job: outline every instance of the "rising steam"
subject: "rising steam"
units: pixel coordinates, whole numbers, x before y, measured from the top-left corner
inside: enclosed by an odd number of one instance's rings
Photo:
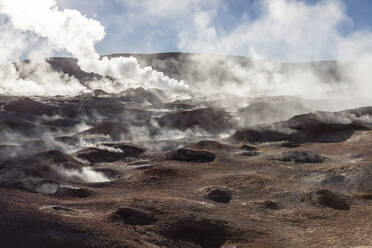
[[[189,87],[185,82],[172,79],[164,75],[164,73],[152,70],[151,67],[141,68],[136,59],[132,57],[128,58],[121,57],[117,58],[100,58],[94,47],[95,43],[102,40],[105,36],[104,28],[98,21],[88,18],[76,10],[66,9],[61,12],[58,8],[55,0],[41,0],[36,2],[24,0],[2,0],[0,3],[0,12],[8,17],[15,28],[14,32],[31,32],[42,38],[46,38],[54,50],[64,50],[70,53],[78,59],[78,63],[82,70],[89,72],[96,73],[104,77],[109,77],[121,82],[121,87],[117,87],[119,92],[127,88],[134,87],[155,88],[179,91],[187,91]],[[1,78],[1,87],[4,93],[20,93],[11,86],[16,84],[24,87],[31,87],[29,94],[36,94],[45,95],[46,91],[52,88],[49,84],[54,81],[54,84],[61,85],[59,94],[64,94],[68,95],[81,93],[88,90],[86,86],[80,85],[75,81],[58,74],[54,75],[52,79],[43,79],[39,77],[34,80],[28,81],[22,80],[15,69],[11,66],[4,69],[9,72],[5,77]],[[40,62],[36,67],[40,67]],[[55,92],[47,93],[51,95]],[[49,75],[48,68],[46,68]]]

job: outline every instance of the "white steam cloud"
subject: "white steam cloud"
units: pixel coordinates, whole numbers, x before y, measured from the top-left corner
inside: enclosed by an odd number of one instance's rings
[[[101,23],[88,17],[73,9],[59,9],[55,0],[0,0],[0,41],[6,45],[0,48],[1,64],[20,57],[26,52],[32,50],[32,57],[50,54],[52,50],[62,50],[67,51],[77,58],[79,66],[85,71],[100,74],[104,78],[82,84],[75,79],[56,72],[52,72],[50,66],[41,61],[31,67],[35,68],[31,77],[25,79],[13,65],[3,66],[0,76],[0,93],[24,95],[76,95],[100,88],[113,94],[132,87],[157,88],[171,92],[199,92],[205,95],[228,93],[247,96],[288,95],[319,99],[331,97],[342,103],[342,107],[371,104],[369,94],[372,90],[370,78],[372,77],[369,67],[372,60],[372,32],[368,30],[358,30],[353,28],[353,21],[347,14],[342,0],[321,0],[314,3],[298,0],[265,0],[257,1],[257,15],[253,18],[247,13],[231,26],[221,26],[217,20],[222,15],[232,15],[227,10],[229,4],[221,0],[188,0],[176,5],[172,1],[148,0],[141,1],[123,0],[114,0],[127,8],[123,19],[127,18],[131,29],[136,29],[136,24],[146,26],[151,22],[164,26],[164,22],[176,33],[178,49],[185,51],[247,55],[254,59],[248,68],[228,58],[222,63],[211,56],[196,56],[191,60],[195,67],[201,68],[202,80],[187,83],[173,79],[149,67],[142,68],[135,58],[116,57],[118,58],[99,57],[94,45],[105,37],[105,30]],[[342,77],[336,83],[320,76],[309,68],[299,66],[289,71],[273,60],[298,61],[320,60],[326,58],[342,61],[337,67],[342,71]],[[234,80],[225,79],[222,85],[216,86],[215,82],[222,68],[234,76]],[[93,1],[92,5],[98,4],[104,6],[103,1]],[[41,41],[45,46],[36,45]],[[150,43],[156,43],[153,39]]]
[[[187,91],[189,87],[185,82],[172,79],[164,75],[164,73],[155,71],[148,67],[142,69],[134,57],[128,58],[121,57],[117,58],[101,58],[95,49],[95,43],[102,40],[105,36],[104,27],[97,21],[84,16],[76,10],[66,9],[62,11],[58,9],[57,5],[55,0],[40,0],[36,1],[20,0],[0,0],[0,13],[7,16],[10,20],[15,30],[25,32],[31,32],[43,38],[46,38],[55,50],[64,50],[70,53],[78,59],[78,63],[82,70],[89,72],[93,72],[105,77],[109,77],[122,82],[121,86],[118,90],[123,90],[130,87],[158,88],[179,91]],[[1,78],[3,91],[7,93],[14,93],[15,89],[9,89],[9,84],[20,83],[19,87],[24,87],[23,83],[30,85],[33,90],[37,90],[37,86],[31,83],[20,80],[13,68],[7,68],[13,72],[7,77]],[[67,92],[63,89],[59,94],[69,94],[73,93],[77,94],[86,89],[85,86],[79,86],[69,80],[64,80],[63,84],[65,88],[71,88],[74,92]],[[43,90],[47,90],[52,89],[46,84],[40,81],[40,79],[33,81],[41,87],[39,94],[44,95]],[[50,82],[58,85],[58,81],[54,80]],[[62,77],[57,74],[57,79]]]
[[[180,50],[208,53],[241,54],[247,55],[254,60],[249,68],[229,59],[222,63],[211,56],[194,56],[193,63],[204,67],[205,74],[213,75],[212,71],[219,71],[225,67],[239,80],[228,81],[217,89],[212,85],[215,80],[211,77],[198,84],[203,86],[201,91],[212,93],[224,92],[248,96],[283,95],[289,95],[315,99],[331,99],[341,108],[371,104],[369,93],[372,89],[372,73],[368,68],[372,60],[372,32],[368,30],[358,30],[353,28],[353,21],[346,13],[345,6],[341,0],[324,0],[313,3],[297,0],[263,0],[258,2],[259,11],[258,16],[253,19],[245,15],[240,23],[229,29],[224,29],[217,25],[218,11],[205,9],[195,12],[190,18],[190,25],[179,33],[178,46]],[[281,63],[273,62],[276,60],[302,62],[322,60],[326,58],[340,61],[337,65],[342,75],[338,81],[334,82],[318,75],[308,66],[297,66],[289,63],[290,70],[286,70]],[[327,69],[325,63],[321,69]]]
[[[57,171],[63,176],[69,179],[71,179],[85,182],[90,183],[99,183],[108,182],[111,180],[107,177],[102,173],[95,171],[92,169],[88,167],[84,167],[80,170],[62,168],[58,167]]]

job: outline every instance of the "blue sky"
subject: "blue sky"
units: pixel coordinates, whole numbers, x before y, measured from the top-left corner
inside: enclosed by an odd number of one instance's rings
[[[90,17],[99,20],[106,29],[106,38],[95,46],[100,54],[121,53],[149,53],[173,51],[196,52],[209,52],[240,55],[251,55],[249,50],[253,43],[239,41],[245,33],[237,34],[236,30],[244,30],[252,23],[264,15],[265,10],[263,6],[264,0],[186,0],[182,1],[174,0],[78,0],[57,0],[60,8],[73,8]],[[321,13],[324,4],[324,11],[332,11],[332,6],[338,6],[342,11],[343,17],[334,16],[341,19],[330,28],[331,31],[337,29],[341,36],[352,34],[359,31],[368,32],[372,31],[372,0],[278,0],[287,4],[296,3],[303,3],[310,11],[313,6],[321,5],[318,14],[325,18]],[[200,32],[200,27],[191,27],[195,22],[199,13],[204,14],[201,23],[208,22],[203,30],[206,36],[211,35],[208,39],[193,36],[195,32]],[[310,55],[308,59],[323,59],[318,56],[328,49],[324,49],[316,54]],[[272,47],[268,50],[267,46],[256,50],[268,51],[271,56]],[[280,59],[286,56],[282,54],[276,54],[272,56]],[[335,57],[333,53],[327,54],[323,58],[330,58]],[[314,21],[314,25],[320,27],[324,25],[310,19],[310,22]],[[278,42],[272,46],[282,47],[282,42]],[[188,45],[187,42],[193,43],[194,40],[198,40],[198,44]],[[329,20],[324,18],[324,22],[332,21],[332,14]],[[211,47],[208,43],[219,43]],[[233,44],[238,40],[236,49]],[[235,39],[229,37],[235,33]],[[329,38],[329,43],[333,42],[333,38]],[[299,25],[298,29],[307,28]],[[289,45],[284,44],[287,50]],[[310,40],[305,44],[311,44]],[[150,3],[155,6],[149,7]],[[307,55],[303,54],[300,59]],[[184,5],[183,2],[190,2]]]

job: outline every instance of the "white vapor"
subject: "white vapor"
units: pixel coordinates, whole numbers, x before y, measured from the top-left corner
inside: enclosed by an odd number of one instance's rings
[[[70,179],[81,181],[89,183],[97,183],[108,182],[111,180],[107,177],[102,173],[95,171],[92,169],[88,167],[84,167],[80,170],[73,169],[69,169],[58,167],[56,169],[58,173],[67,178]]]
[[[112,93],[119,92],[131,87],[157,88],[171,92],[194,91],[209,95],[213,94],[230,93],[246,96],[289,95],[318,99],[332,97],[340,98],[345,107],[366,104],[370,104],[368,92],[372,89],[370,80],[372,76],[368,66],[372,60],[372,33],[368,30],[349,29],[354,23],[347,13],[342,0],[322,0],[311,3],[299,0],[257,0],[258,12],[255,19],[245,13],[240,21],[231,26],[222,27],[216,20],[226,13],[227,3],[221,0],[186,0],[176,5],[171,0],[110,0],[114,3],[122,3],[132,15],[122,17],[129,19],[130,25],[140,22],[145,25],[161,20],[167,22],[172,30],[177,30],[177,46],[180,50],[197,52],[248,55],[253,59],[252,63],[247,67],[227,58],[222,61],[211,56],[195,56],[190,63],[199,70],[202,80],[187,83],[173,79],[149,67],[142,68],[134,57],[101,58],[94,46],[105,38],[105,30],[101,23],[85,16],[76,10],[66,8],[62,10],[58,8],[56,0],[0,0],[0,13],[9,18],[11,25],[0,21],[0,30],[5,30],[6,35],[0,38],[10,49],[0,49],[4,57],[20,56],[17,47],[24,51],[30,41],[25,34],[31,33],[46,40],[54,50],[66,50],[78,59],[79,66],[86,72],[92,72],[102,75],[102,79],[80,85],[75,79],[56,73],[47,80],[34,76],[32,82],[22,79],[14,68],[5,69],[0,78],[0,92],[21,94],[23,89],[29,85],[33,92],[47,93],[51,85],[60,85],[61,89],[55,89],[63,94],[74,95],[96,89],[102,89]],[[287,70],[279,63],[272,60],[300,61],[319,60],[326,58],[353,62],[337,64],[343,76],[336,83],[321,77],[310,68],[298,66]],[[223,84],[215,85],[222,70],[234,75],[233,79],[223,79]],[[8,44],[11,37],[16,37],[16,45]],[[48,66],[43,66],[50,75]],[[105,6],[101,0],[97,4]],[[40,52],[47,53],[49,49]]]
[[[178,46],[182,50],[217,53],[257,56],[270,59],[289,61],[317,61],[325,58],[347,60],[355,59],[372,50],[372,33],[367,30],[355,30],[348,32],[342,32],[352,26],[353,22],[351,18],[347,16],[345,6],[341,0],[322,0],[312,4],[297,0],[260,0],[259,5],[259,14],[254,19],[244,16],[240,23],[227,30],[222,29],[215,25],[216,12],[212,10],[205,10],[194,13],[192,25],[180,32]]]
[[[55,0],[40,0],[36,1],[20,0],[0,0],[0,14],[6,15],[16,29],[25,32],[31,32],[43,38],[46,38],[55,50],[64,50],[70,53],[78,59],[78,63],[82,70],[89,72],[93,72],[105,77],[109,77],[122,82],[121,91],[129,87],[141,87],[146,88],[155,87],[161,89],[165,89],[179,91],[187,91],[189,88],[185,82],[172,79],[164,75],[164,73],[155,71],[150,67],[142,68],[134,57],[128,58],[121,57],[113,58],[101,58],[95,49],[95,43],[101,41],[105,36],[104,27],[97,21],[86,17],[76,10],[67,9],[59,10]],[[10,80],[6,79],[4,81],[8,84]]]
[[[184,51],[246,55],[253,59],[251,65],[247,67],[229,58],[222,61],[211,56],[195,55],[191,61],[197,67],[203,66],[204,80],[197,85],[202,85],[202,92],[216,93],[224,92],[248,96],[283,95],[289,95],[315,99],[333,99],[336,109],[371,104],[369,93],[372,89],[371,79],[372,73],[368,68],[372,60],[372,32],[368,30],[347,29],[353,26],[353,20],[347,16],[345,6],[341,0],[322,0],[311,4],[298,0],[263,0],[258,2],[259,10],[258,16],[252,19],[248,16],[244,16],[240,23],[229,29],[224,29],[216,24],[217,13],[214,9],[193,12],[191,25],[183,28],[178,37],[178,48]],[[284,68],[282,63],[275,62],[276,60],[297,62],[318,61],[325,58],[333,59],[339,62],[336,66],[341,74],[337,82],[319,76],[310,65],[302,66],[290,65]],[[214,72],[223,70],[230,72],[237,80],[225,81],[224,85],[215,86]],[[325,62],[319,70],[328,70]]]

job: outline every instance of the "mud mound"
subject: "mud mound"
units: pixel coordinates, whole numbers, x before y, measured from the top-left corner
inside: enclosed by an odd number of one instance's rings
[[[35,101],[28,98],[27,98],[15,101],[9,103],[4,106],[4,110],[8,111],[9,112],[13,112],[29,114],[41,115],[45,115],[49,116],[54,115],[58,112],[58,108],[57,107],[38,102]]]
[[[77,248],[85,248],[92,247],[92,243],[99,247],[117,247],[113,242],[109,242],[106,240],[93,230],[88,228],[81,228],[77,225],[70,225],[51,217],[47,218],[43,216],[29,213],[25,211],[24,212],[6,207],[0,206],[0,217],[2,221],[0,223],[0,242],[2,247],[10,248],[29,247],[45,247],[62,248],[66,247]]]
[[[181,242],[185,243],[184,247],[190,246],[190,243],[199,246],[203,248],[220,248],[227,241],[229,233],[229,228],[225,222],[217,220],[203,219],[197,219],[193,217],[186,217],[175,222],[171,224],[163,231],[163,235],[177,243]]]
[[[159,177],[174,177],[178,175],[178,173],[175,169],[171,168],[161,167],[154,167],[156,168],[151,168],[144,171],[144,175],[148,176]]]
[[[300,115],[296,116],[288,120],[288,126],[290,129],[299,131],[303,133],[306,141],[331,142],[338,142],[343,141],[351,137],[354,132],[358,130],[365,130],[369,129],[357,120],[353,120],[352,117],[346,116],[341,112],[331,113],[333,112],[317,112],[312,114]]]
[[[276,201],[267,200],[266,201],[260,202],[259,203],[259,204],[262,208],[274,210],[279,210],[280,208],[280,207],[279,203],[275,202]]]
[[[207,140],[203,140],[193,144],[192,144],[186,147],[188,148],[206,150],[216,150],[229,149],[230,147],[230,146],[217,142],[219,141]]]
[[[79,122],[78,120],[70,119],[62,118],[64,119],[58,119],[56,120],[43,122],[42,124],[48,126],[62,128],[68,129],[69,128],[71,129],[75,127]]]
[[[295,139],[297,137],[291,134],[290,134],[266,127],[254,127],[256,128],[252,128],[242,129],[237,131],[228,139],[234,143],[247,143],[245,142],[254,143],[259,143],[268,142],[279,141]]]
[[[258,149],[256,147],[249,145],[245,144],[241,146],[240,145],[240,149],[248,151],[255,151]]]
[[[305,113],[310,112],[310,109],[306,108],[300,101],[292,99],[286,99],[274,103],[270,102],[255,102],[251,104],[247,107],[243,109],[239,110],[238,114],[241,119],[241,125],[246,126],[250,126],[259,124],[270,123],[286,120],[296,115]]]
[[[166,97],[164,93],[160,90],[156,89],[149,89],[147,90],[141,87],[137,88],[132,88],[124,91],[120,93],[122,101],[131,102],[142,104],[146,104],[144,103],[151,104],[158,104],[163,102]]]
[[[81,165],[78,161],[71,156],[64,153],[60,151],[56,150],[50,150],[52,151],[43,152],[29,158],[31,159],[28,160],[34,160],[39,162],[43,162],[43,161],[47,162],[60,163],[64,163],[72,165],[74,164],[79,165]]]
[[[273,141],[290,141],[298,143],[315,142],[321,142],[325,143],[334,142],[339,142],[344,141],[351,137],[354,132],[360,130],[367,130],[370,128],[370,124],[367,125],[365,120],[361,116],[357,117],[353,113],[355,112],[361,114],[366,112],[359,109],[340,112],[321,112],[299,115],[292,118],[286,121],[279,122],[269,125],[264,125],[246,128],[237,131],[230,137],[230,141],[235,142],[244,142],[259,143]]]
[[[61,186],[60,186],[54,194],[55,196],[63,198],[67,197],[78,198],[86,198],[95,194],[96,193],[92,191],[84,188]]]
[[[276,160],[288,162],[305,163],[320,163],[324,162],[325,158],[318,154],[312,152],[304,151],[287,151],[273,157]]]
[[[39,136],[42,132],[46,130],[39,126],[35,123],[27,120],[15,119],[0,119],[0,134],[5,131],[5,133],[7,132],[12,133],[16,133],[22,136],[29,137],[35,137]]]
[[[119,140],[129,134],[129,125],[127,124],[115,121],[105,121],[100,124],[94,127],[82,132],[79,133],[75,136],[81,136],[100,135],[104,135],[109,136],[115,140]]]
[[[296,148],[301,146],[301,144],[296,142],[293,142],[287,141],[282,143],[281,142],[280,147],[289,148]]]
[[[0,167],[4,168],[0,172],[0,187],[14,188],[46,194],[54,194],[58,189],[60,185],[68,184],[70,182],[84,183],[93,173],[93,177],[97,176],[93,170],[86,171],[84,165],[70,156],[55,150],[38,154],[25,159],[16,159],[4,161]]]
[[[350,190],[358,192],[372,192],[372,166],[369,164],[360,164],[362,165],[357,165],[346,170],[342,170],[333,172],[329,175],[323,180],[322,180],[321,184],[330,187],[341,190]]]
[[[121,152],[117,152],[111,151],[95,148],[87,148],[76,152],[76,156],[81,159],[88,161],[91,163],[98,163],[115,162],[127,158],[127,156]]]
[[[113,179],[120,178],[123,174],[120,172],[114,169],[108,168],[99,168],[95,169],[95,171],[103,174],[107,177],[111,179]]]
[[[328,190],[321,189],[316,191],[312,193],[313,200],[322,205],[331,208],[339,210],[349,210],[350,208],[345,199],[344,199]]]
[[[79,137],[69,136],[63,136],[59,137],[56,137],[55,139],[56,141],[71,145],[75,145],[79,143],[80,140]]]
[[[188,162],[194,162],[205,163],[214,161],[216,157],[213,153],[202,151],[187,149],[178,149],[178,150],[170,152],[167,154],[167,158],[171,160],[181,161]]]
[[[207,199],[215,202],[224,203],[228,203],[231,201],[232,197],[232,192],[230,189],[221,187],[206,187],[208,188],[203,188],[199,191],[202,193],[203,197]]]
[[[176,129],[184,131],[188,129],[200,129],[209,133],[214,134],[219,134],[229,130],[235,125],[231,122],[231,118],[227,112],[221,110],[217,110],[209,108],[203,108],[205,109],[200,109],[188,111],[183,111],[175,113],[167,114],[157,120],[161,128],[167,128]]]
[[[109,149],[101,148],[89,148],[78,151],[76,155],[78,158],[86,160],[92,163],[97,163],[114,162],[125,159],[130,157],[133,158],[137,158],[141,156],[146,150],[138,146],[133,145],[124,143],[104,143],[103,146]]]
[[[125,143],[103,143],[102,145],[107,147],[111,147],[116,149],[120,149],[122,151],[123,155],[124,156],[136,158],[140,157],[146,150],[145,148],[131,144]]]
[[[34,169],[38,168],[39,169],[44,169],[39,171],[39,173],[51,171],[47,168],[54,165],[61,166],[67,169],[79,169],[84,165],[69,155],[63,153],[57,150],[53,150],[51,151],[43,152],[32,156],[25,159],[16,159],[4,161],[3,164],[5,168],[14,169],[19,169],[30,172]]]
[[[125,207],[117,209],[112,215],[111,218],[115,221],[121,221],[125,223],[125,224],[134,225],[147,225],[151,224],[156,221],[156,220],[153,215],[149,212],[144,210],[134,208],[126,207]]]
[[[260,152],[254,151],[246,151],[248,152],[243,152],[239,154],[240,156],[247,157],[254,157],[260,155]]]

